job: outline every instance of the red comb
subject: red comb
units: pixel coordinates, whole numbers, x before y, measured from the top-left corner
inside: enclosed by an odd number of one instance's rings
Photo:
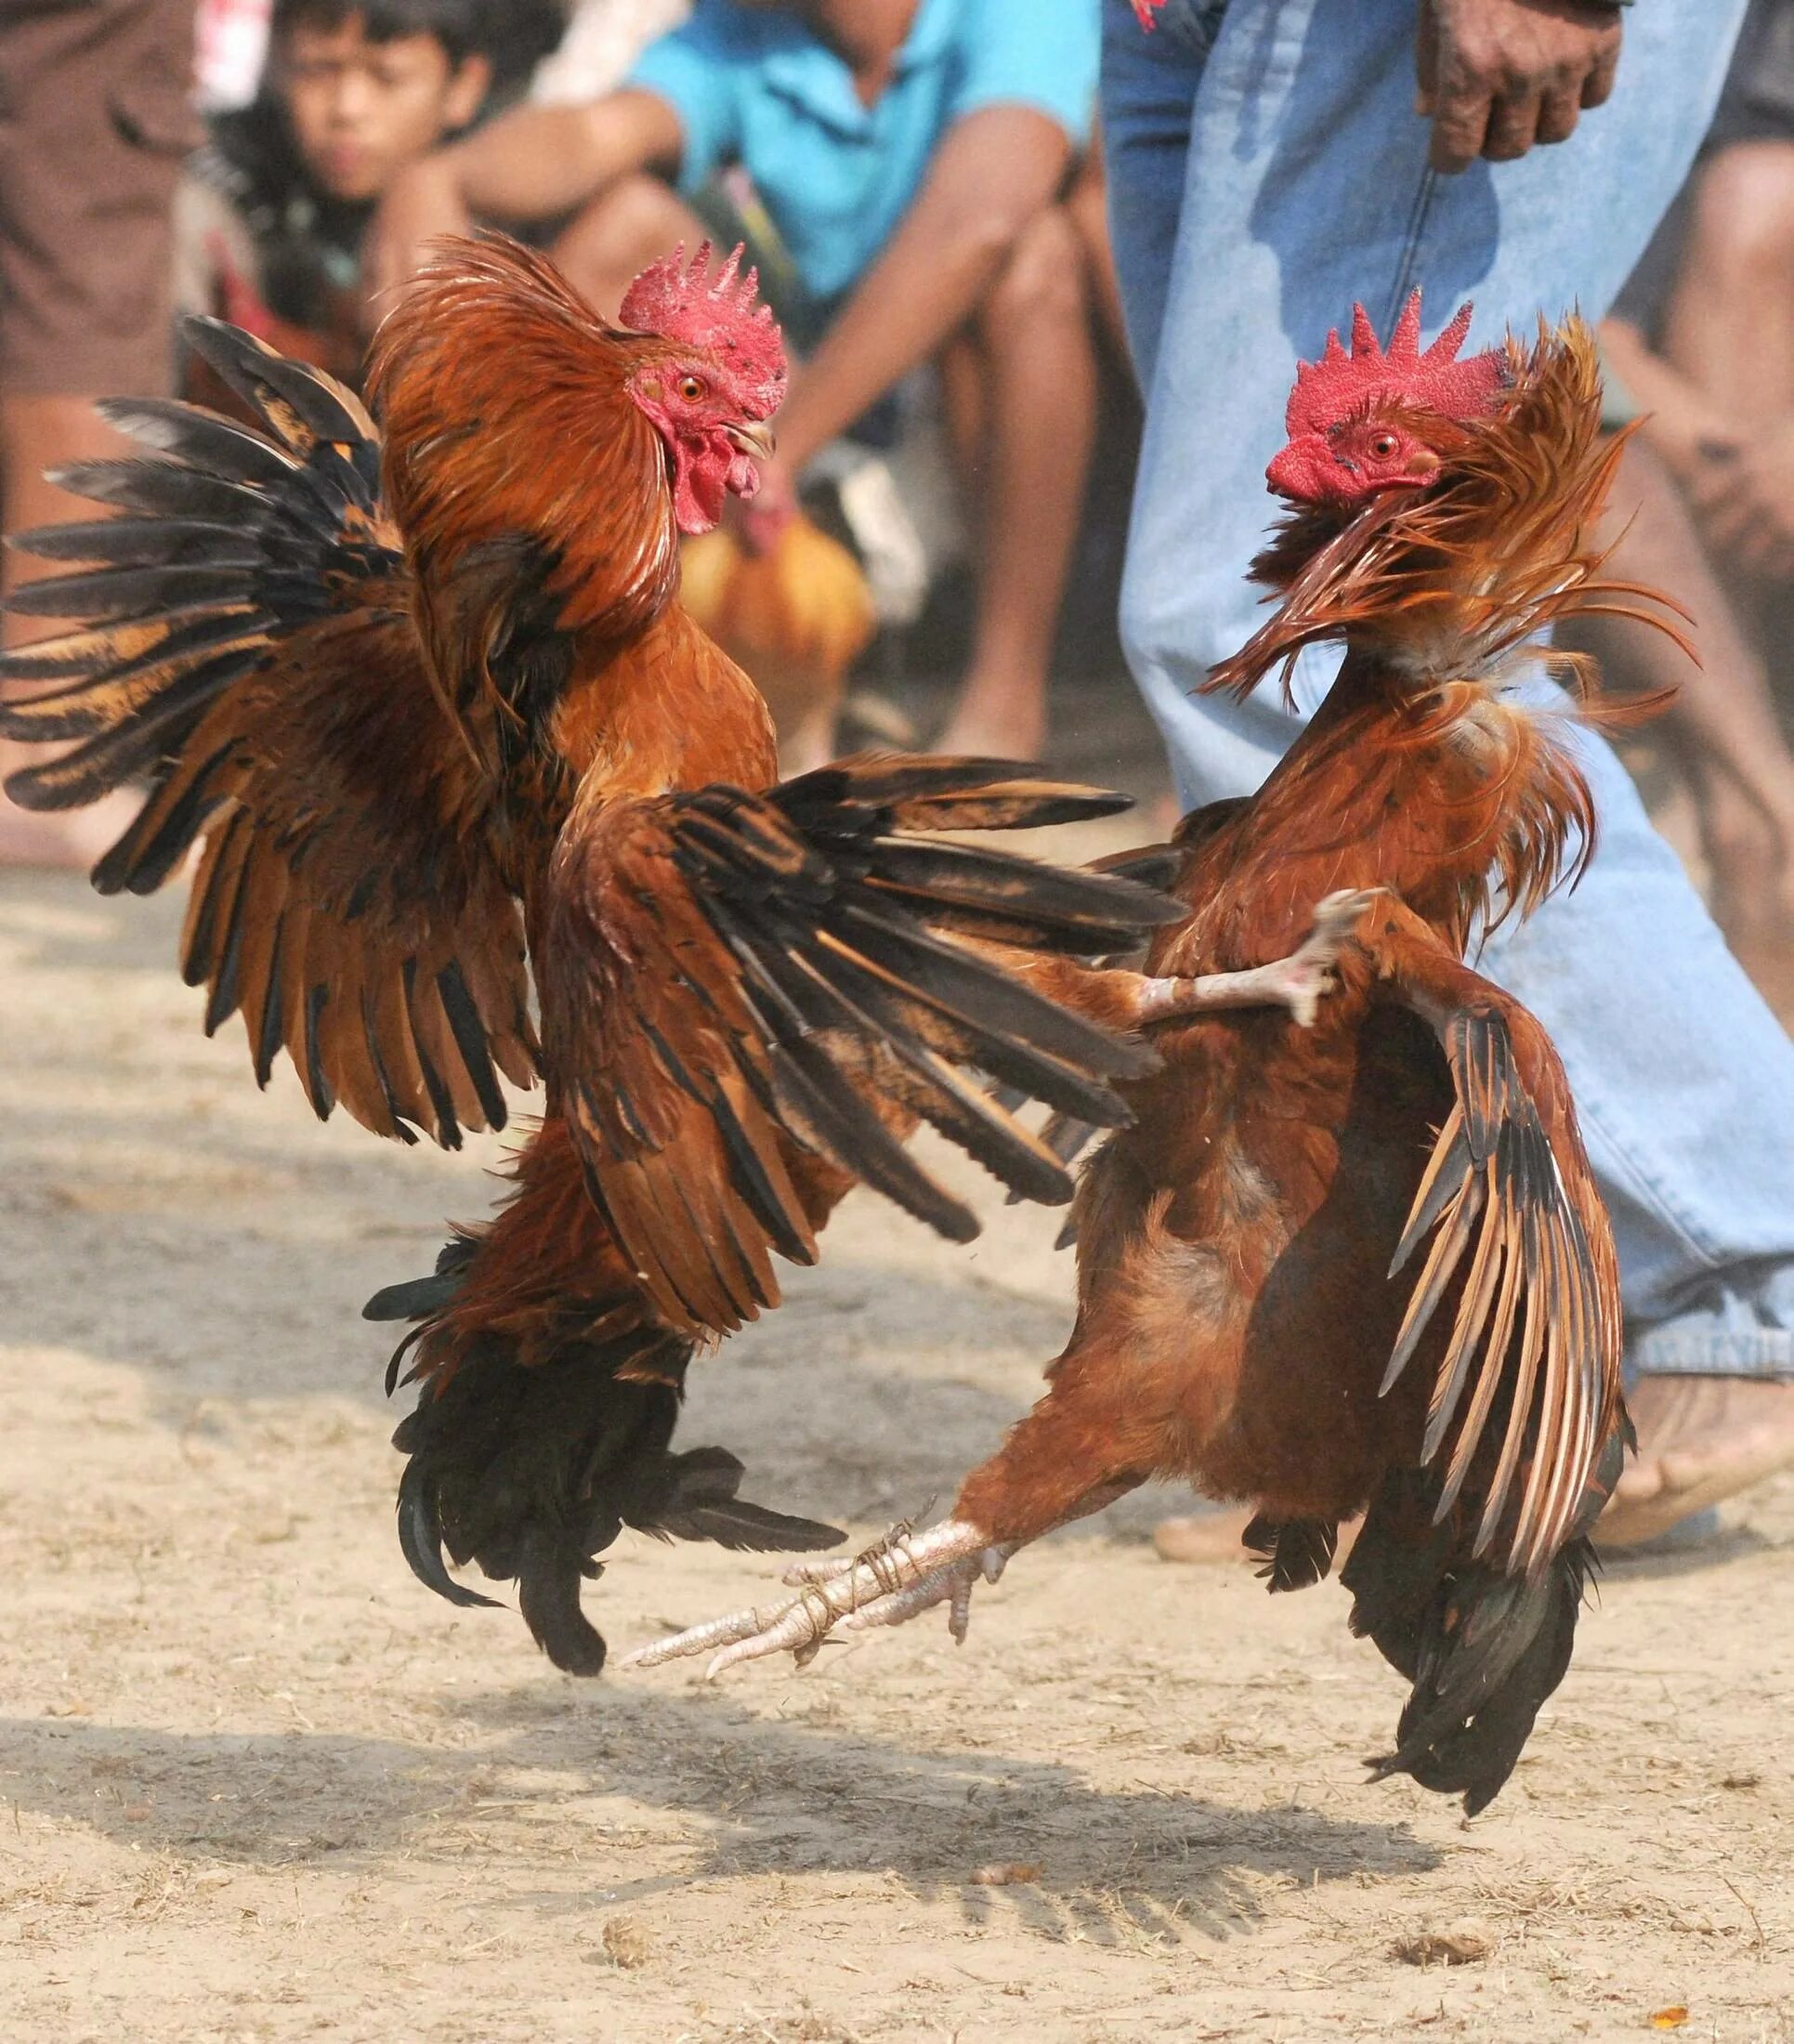
[[[1455,419],[1471,419],[1489,410],[1508,380],[1504,351],[1493,348],[1460,360],[1457,356],[1469,329],[1473,308],[1467,302],[1424,353],[1420,350],[1421,293],[1417,288],[1408,300],[1385,352],[1362,305],[1354,306],[1351,352],[1342,346],[1337,329],[1329,332],[1321,361],[1300,364],[1285,417],[1289,437],[1325,432],[1373,398],[1396,398]]]
[[[1133,10],[1142,29],[1149,33],[1157,27],[1153,18],[1155,10],[1164,4],[1164,0],[1132,0]]]
[[[631,331],[685,342],[716,354],[740,380],[753,417],[769,417],[783,398],[787,373],[781,333],[769,307],[756,304],[757,272],[753,268],[738,276],[743,247],[738,244],[713,281],[709,273],[714,248],[706,239],[687,267],[683,242],[670,256],[648,267],[633,281],[621,305],[621,322]]]

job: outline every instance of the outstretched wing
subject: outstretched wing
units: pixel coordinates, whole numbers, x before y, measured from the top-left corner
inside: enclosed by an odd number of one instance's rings
[[[1385,1391],[1398,1379],[1455,1283],[1458,1301],[1429,1404],[1422,1459],[1434,1464],[1453,1433],[1437,1516],[1450,1513],[1473,1465],[1485,1500],[1473,1551],[1481,1554],[1500,1533],[1516,1572],[1535,1575],[1583,1525],[1620,1408],[1621,1308],[1611,1234],[1577,1132],[1565,1074],[1543,1032],[1520,1010],[1511,1018],[1491,989],[1490,1001],[1449,1014],[1441,1030],[1457,1097],[1437,1139],[1391,1268],[1395,1277],[1431,1236],[1384,1379]]]
[[[550,924],[541,963],[544,1044],[596,1199],[665,1319],[682,1330],[728,1331],[779,1298],[770,1252],[805,1264],[815,1259],[814,1229],[792,1176],[792,1144],[873,1186],[953,1240],[970,1239],[978,1223],[902,1146],[916,1120],[928,1121],[1026,1198],[1062,1203],[1072,1190],[1065,1166],[971,1075],[976,1071],[1099,1126],[1126,1119],[1112,1081],[1151,1069],[1152,1056],[1038,996],[957,937],[1086,956],[1115,951],[1184,910],[1128,880],[1065,871],[923,833],[1020,827],[1103,813],[1125,804],[1003,762],[886,758],[842,763],[756,795],[721,785],[655,799],[581,800],[564,832],[552,872]]]
[[[138,780],[150,786],[143,811],[94,871],[101,892],[155,890],[203,838],[182,941],[183,977],[207,989],[206,1033],[242,1012],[259,1083],[285,1047],[320,1117],[339,1101],[371,1130],[412,1141],[412,1124],[454,1146],[464,1128],[504,1125],[507,1110],[498,1074],[528,1086],[536,1068],[519,915],[489,849],[489,791],[430,682],[413,630],[400,540],[380,505],[378,435],[360,401],[325,374],[280,357],[241,331],[210,320],[187,322],[187,337],[265,423],[262,432],[172,400],[110,400],[101,411],[163,458],[83,464],[59,478],[67,488],[124,515],[24,534],[15,544],[43,558],[96,563],[20,589],[11,609],[81,623],[0,658],[0,681],[46,680],[55,686],[0,706],[0,732],[19,740],[77,742],[7,783],[23,806],[74,807]]]

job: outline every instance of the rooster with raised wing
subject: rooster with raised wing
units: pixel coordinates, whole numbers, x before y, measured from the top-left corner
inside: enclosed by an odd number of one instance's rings
[[[962,1636],[971,1588],[1025,1545],[1155,1476],[1188,1479],[1214,1498],[1249,1501],[1272,1589],[1296,1589],[1329,1573],[1341,1523],[1364,1515],[1345,1573],[1354,1620],[1413,1685],[1392,1753],[1380,1763],[1481,1808],[1500,1787],[1568,1659],[1595,1519],[1617,1477],[1626,1436],[1615,1253],[1557,1055],[1535,1019],[1464,962],[1474,929],[1497,914],[1525,915],[1594,848],[1594,819],[1563,708],[1518,686],[1541,662],[1587,686],[1591,676],[1535,643],[1557,618],[1614,606],[1656,618],[1645,593],[1606,583],[1589,540],[1618,453],[1602,436],[1592,340],[1578,321],[1538,341],[1459,360],[1469,308],[1422,354],[1416,296],[1384,352],[1360,309],[1350,351],[1336,336],[1297,384],[1270,482],[1293,508],[1256,571],[1283,594],[1277,613],[1211,684],[1246,689],[1317,641],[1343,641],[1344,662],[1324,706],[1257,796],[1194,813],[1180,829],[1188,922],[1153,940],[1154,973],[1235,971],[1276,955],[1324,896],[1374,890],[1341,965],[1342,989],[1306,1032],[1268,1013],[1187,1019],[1159,1032],[1160,1070],[1125,1088],[1134,1118],[1090,1163],[1077,1202],[1078,1321],[1043,1398],[962,1486],[949,1520],[857,1562],[805,1565],[801,1594],[776,1610],[736,1614],[632,1655],[641,1665],[706,1651],[714,1667],[899,1620],[943,1602]]]
[[[257,431],[184,404],[126,400],[103,409],[162,458],[81,465],[63,485],[124,515],[23,536],[28,552],[90,565],[27,586],[15,608],[80,623],[0,661],[0,679],[51,685],[0,710],[0,732],[74,745],[9,781],[24,806],[76,806],[137,778],[149,782],[142,813],[95,871],[101,890],[152,891],[199,851],[181,947],[184,976],[205,989],[208,1032],[240,1012],[260,1083],[284,1048],[320,1117],[339,1104],[378,1133],[447,1143],[506,1119],[505,1081],[546,1081],[547,1119],[517,1159],[514,1197],[491,1228],[455,1237],[432,1278],[383,1293],[372,1314],[414,1318],[419,1405],[401,1429],[400,1539],[417,1574],[456,1603],[489,1602],[450,1577],[441,1552],[520,1582],[525,1617],[559,1666],[596,1672],[605,1646],[580,1609],[579,1584],[622,1526],[766,1549],[826,1545],[833,1530],[740,1500],[740,1464],[720,1449],[670,1450],[686,1368],[696,1347],[778,1301],[773,1255],[808,1262],[832,1203],[861,1179],[955,1239],[976,1231],[972,1213],[910,1157],[901,1139],[924,1118],[1027,1197],[1069,1199],[1062,1163],[972,1073],[1106,1124],[1124,1116],[1113,1083],[1151,1068],[1140,1025],[1218,1002],[1267,1000],[1311,1011],[1334,939],[1326,930],[1290,963],[1214,983],[1086,964],[1182,911],[1128,878],[1067,871],[938,836],[1101,816],[1121,800],[1000,762],[900,758],[851,761],[779,786],[771,719],[748,677],[694,626],[677,601],[678,544],[753,491],[786,376],[780,334],[735,263],[669,257],[635,282],[616,329],[596,319],[543,258],[499,238],[450,243],[381,328],[369,375],[383,430],[341,386],[217,321],[190,321],[189,341],[265,425]]]

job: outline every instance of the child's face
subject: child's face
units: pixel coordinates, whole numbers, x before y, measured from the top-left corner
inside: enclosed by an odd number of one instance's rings
[[[377,42],[367,39],[360,15],[351,15],[334,29],[295,20],[283,38],[279,59],[279,85],[296,144],[310,177],[330,196],[347,203],[377,200],[399,171],[475,117],[490,79],[485,59],[470,56],[456,69],[435,36],[420,33]]]

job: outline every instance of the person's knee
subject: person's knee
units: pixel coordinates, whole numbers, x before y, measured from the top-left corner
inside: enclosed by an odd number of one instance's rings
[[[1038,214],[1015,238],[982,308],[980,323],[988,339],[998,339],[1023,324],[1030,327],[1080,325],[1088,318],[1084,251],[1075,225],[1066,209],[1054,205]]]
[[[687,239],[687,214],[676,193],[659,178],[642,172],[620,179],[583,208],[557,239],[553,251],[557,263],[578,288],[591,295],[611,293],[647,264],[669,253],[681,239]]]
[[[1693,234],[1706,266],[1738,282],[1754,278],[1784,282],[1794,265],[1794,143],[1744,143],[1723,151],[1703,172],[1696,190]]]

